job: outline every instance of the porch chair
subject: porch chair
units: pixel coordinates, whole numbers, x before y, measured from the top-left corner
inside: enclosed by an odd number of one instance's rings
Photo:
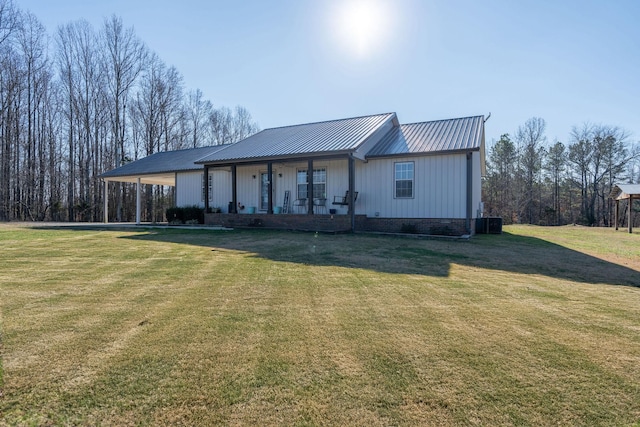
[[[302,207],[303,214],[306,209],[307,201],[307,199],[305,198],[302,198],[294,200],[292,207],[293,206],[294,213],[298,213]]]
[[[313,200],[314,206],[314,211],[316,207],[319,214],[320,212],[321,211],[326,214],[326,198],[317,198]]]

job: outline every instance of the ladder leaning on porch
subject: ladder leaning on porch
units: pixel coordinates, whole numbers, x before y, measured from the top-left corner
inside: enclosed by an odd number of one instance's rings
[[[291,191],[287,190],[285,192],[283,204],[283,213],[289,213],[289,204],[290,192]]]

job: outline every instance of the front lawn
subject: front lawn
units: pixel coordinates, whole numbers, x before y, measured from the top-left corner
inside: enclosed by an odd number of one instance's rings
[[[502,235],[479,235],[469,241],[435,240],[369,235],[332,235],[261,230],[229,231],[199,231],[168,229],[100,230],[34,229],[0,223],[0,353],[0,425],[630,425],[640,423],[640,236],[610,229],[509,226]]]

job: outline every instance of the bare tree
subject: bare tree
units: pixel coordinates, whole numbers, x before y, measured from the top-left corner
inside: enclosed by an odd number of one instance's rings
[[[519,209],[527,223],[533,223],[535,204],[535,198],[537,190],[536,185],[540,179],[540,174],[542,167],[542,160],[544,153],[544,149],[543,145],[546,141],[546,137],[544,134],[546,127],[546,122],[541,118],[534,117],[526,121],[524,125],[518,128],[515,139],[518,146],[519,171],[521,180],[520,191],[522,198],[520,202],[521,209]]]
[[[129,93],[142,69],[147,50],[143,43],[136,37],[133,28],[125,29],[121,19],[114,15],[105,21],[102,31],[102,38],[105,48],[107,77],[110,99],[112,106],[112,138],[115,166],[121,166],[125,161],[125,155],[126,105]],[[123,214],[123,194],[125,190],[124,184],[118,192],[116,214],[117,220],[122,220]]]

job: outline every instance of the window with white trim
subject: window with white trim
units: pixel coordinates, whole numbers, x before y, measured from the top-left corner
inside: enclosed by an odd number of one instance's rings
[[[313,169],[313,199],[326,198],[326,168]],[[307,169],[298,169],[297,174],[297,199],[304,199],[308,198]]]
[[[395,173],[394,176],[394,198],[414,198],[414,162],[398,162],[394,164]]]

